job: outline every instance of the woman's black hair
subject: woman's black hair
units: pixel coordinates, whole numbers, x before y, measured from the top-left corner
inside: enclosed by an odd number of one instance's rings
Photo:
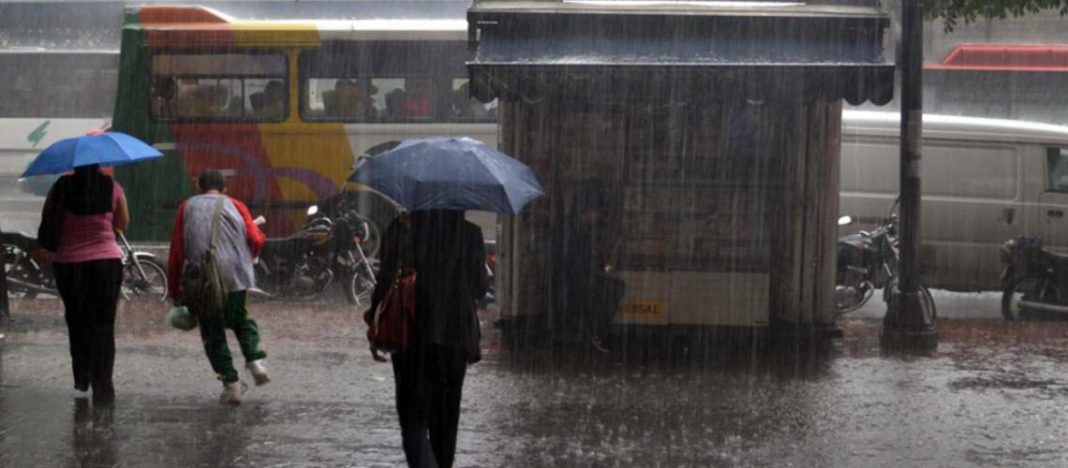
[[[90,165],[75,168],[74,174],[66,176],[57,181],[57,189],[63,190],[62,197],[63,205],[66,210],[78,215],[89,215],[107,213],[113,211],[113,202],[112,198],[114,186],[112,178],[101,173],[99,165]]]

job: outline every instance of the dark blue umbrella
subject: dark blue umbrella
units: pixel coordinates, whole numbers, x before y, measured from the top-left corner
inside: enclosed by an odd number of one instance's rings
[[[528,167],[516,160],[474,139],[438,137],[406,140],[394,148],[367,159],[349,179],[373,188],[410,211],[435,209],[478,210],[515,214],[529,201],[543,194],[541,185]]]
[[[98,164],[102,166],[115,166],[153,159],[164,156],[161,152],[136,138],[120,132],[99,132],[78,137],[65,139],[55,142],[40,153],[21,176],[26,177],[47,174],[59,174],[72,171],[76,167]]]

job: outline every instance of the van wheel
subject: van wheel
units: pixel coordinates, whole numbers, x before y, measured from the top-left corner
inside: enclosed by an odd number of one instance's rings
[[[1009,286],[1004,289],[1001,302],[1001,311],[1003,316],[1006,321],[1013,321],[1020,320],[1021,316],[1021,309],[1019,305],[1020,300],[1029,295],[1034,288],[1034,281],[1027,279],[1020,279],[1012,282]]]

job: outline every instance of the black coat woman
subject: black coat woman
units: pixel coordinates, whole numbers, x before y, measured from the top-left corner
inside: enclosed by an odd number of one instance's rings
[[[381,266],[369,311],[374,311],[392,283],[400,261],[416,270],[416,316],[415,339],[408,349],[392,355],[396,390],[396,402],[406,459],[410,467],[451,467],[454,460],[463,382],[467,365],[480,360],[480,336],[476,302],[486,294],[485,248],[480,228],[464,219],[464,212],[455,210],[427,210],[396,218],[383,235]]]

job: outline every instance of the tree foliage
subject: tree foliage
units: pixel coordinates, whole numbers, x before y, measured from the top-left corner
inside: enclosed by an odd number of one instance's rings
[[[961,20],[966,24],[973,22],[980,18],[989,19],[1002,19],[1038,13],[1045,10],[1056,10],[1063,16],[1068,14],[1068,0],[926,0],[924,7],[928,19],[942,19],[947,32],[952,31]]]

